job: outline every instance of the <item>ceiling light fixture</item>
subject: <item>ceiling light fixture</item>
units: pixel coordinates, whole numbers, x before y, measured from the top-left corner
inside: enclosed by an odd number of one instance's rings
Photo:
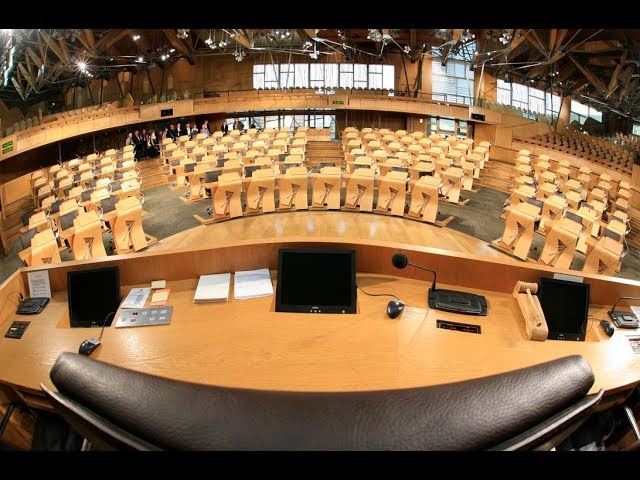
[[[138,41],[140,39],[140,35],[136,34],[137,35],[133,35],[133,41]]]
[[[189,29],[178,29],[177,32],[177,37],[181,39],[185,39],[189,37],[188,32],[191,30]]]

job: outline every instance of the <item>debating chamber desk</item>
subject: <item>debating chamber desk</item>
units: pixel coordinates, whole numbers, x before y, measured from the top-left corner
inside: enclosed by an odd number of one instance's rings
[[[39,386],[41,382],[53,389],[48,373],[59,355],[66,351],[75,352],[86,338],[99,336],[99,329],[69,328],[66,284],[68,270],[119,265],[122,299],[132,287],[146,287],[154,280],[166,280],[173,312],[171,325],[124,328],[106,327],[100,345],[90,358],[150,374],[202,384],[260,389],[304,391],[348,391],[392,389],[434,385],[472,379],[517,369],[576,354],[584,356],[596,375],[591,393],[606,390],[601,406],[622,402],[626,394],[640,382],[640,354],[634,354],[626,335],[640,336],[640,330],[618,330],[609,338],[598,324],[619,296],[640,296],[640,282],[589,274],[582,275],[591,286],[590,314],[585,342],[527,340],[525,323],[512,292],[517,281],[536,282],[540,276],[553,276],[552,268],[404,244],[364,240],[358,242],[329,238],[284,237],[221,243],[210,247],[147,252],[19,269],[0,288],[0,325],[4,334],[14,320],[31,321],[21,340],[0,337],[0,388],[14,390],[30,407],[50,408]],[[372,294],[392,293],[407,304],[401,316],[392,320],[385,315],[389,297],[370,297],[357,290],[357,314],[275,313],[275,296],[234,301],[232,280],[228,303],[192,303],[199,275],[269,267],[275,289],[278,248],[350,248],[356,251],[357,285]],[[437,270],[437,286],[486,295],[488,306],[488,316],[470,316],[427,309],[426,300],[432,274],[410,266],[400,271],[393,267],[391,259],[395,252],[406,253],[410,262]],[[48,270],[53,297],[41,314],[28,316],[16,315],[17,291],[28,297],[27,271]],[[481,325],[481,335],[436,328],[436,319]]]

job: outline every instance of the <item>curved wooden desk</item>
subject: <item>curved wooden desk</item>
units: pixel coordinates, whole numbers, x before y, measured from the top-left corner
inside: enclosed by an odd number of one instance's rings
[[[288,238],[225,242],[209,248],[149,252],[84,261],[72,261],[43,268],[49,271],[53,298],[42,314],[28,318],[16,316],[8,305],[0,315],[0,327],[4,333],[12,321],[30,319],[31,323],[21,340],[0,338],[0,382],[34,405],[45,405],[39,393],[40,382],[50,385],[49,370],[62,351],[76,351],[83,340],[98,335],[99,331],[69,327],[66,287],[68,270],[111,265],[119,265],[123,297],[132,286],[147,286],[151,280],[166,279],[174,311],[171,325],[117,329],[113,327],[105,329],[101,345],[92,358],[152,374],[199,383],[262,389],[313,391],[334,391],[402,388],[466,380],[524,367],[572,354],[584,355],[596,374],[592,393],[605,388],[611,402],[620,401],[628,390],[640,382],[640,355],[634,354],[622,329],[609,339],[597,323],[620,295],[639,296],[640,282],[587,274],[584,279],[591,284],[591,313],[586,342],[528,341],[519,308],[511,293],[516,281],[536,282],[540,275],[550,276],[554,270],[544,266],[503,261],[430,248],[373,241],[354,242],[332,238]],[[315,247],[356,249],[358,285],[370,293],[395,293],[408,305],[401,317],[391,321],[385,314],[388,297],[370,297],[358,291],[358,314],[347,315],[275,313],[273,297],[236,301],[224,303],[194,304],[192,298],[200,274],[270,267],[275,284],[276,253],[280,247]],[[438,270],[438,286],[485,294],[490,308],[486,317],[467,316],[426,309],[426,296],[432,274],[412,267],[397,271],[390,262],[395,251],[405,252],[412,262]],[[44,267],[22,267],[0,287],[0,303],[16,304],[16,289],[26,294],[26,273]],[[436,318],[482,325],[482,335],[436,329]]]

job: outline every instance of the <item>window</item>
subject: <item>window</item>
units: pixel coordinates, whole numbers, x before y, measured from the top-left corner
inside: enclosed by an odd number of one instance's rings
[[[546,92],[545,96],[546,110],[545,114],[553,118],[554,117],[558,117],[561,107],[561,101],[560,96],[551,94]]]
[[[309,64],[294,64],[295,88],[309,88]]]
[[[369,84],[369,88],[376,89],[383,89],[383,65],[369,65],[368,78]]]
[[[440,132],[443,132],[449,134],[453,134],[455,131],[455,119],[440,118],[439,123],[439,128]]]
[[[393,65],[341,64],[334,63],[318,64],[295,63],[297,64],[262,64],[253,66],[253,87],[257,89],[280,88],[335,88],[382,89],[393,90],[395,83],[395,69]]]
[[[474,87],[474,72],[468,68],[468,63],[460,60],[448,60],[446,66],[442,66],[441,59],[437,58],[432,61],[432,85],[433,91],[432,98],[435,100],[440,100],[471,105]]]
[[[512,106],[521,109],[521,110],[528,109],[528,102],[529,104],[528,95],[528,87],[513,82],[512,87]]]
[[[602,122],[602,112],[592,107],[585,105],[571,99],[570,122],[577,121],[583,125],[587,117],[591,117],[599,122]]]
[[[353,72],[354,72],[353,64],[339,64],[340,80],[340,88],[353,88],[354,76]]]
[[[544,91],[530,87],[529,88],[529,104],[528,109],[533,112],[545,115],[545,95]]]
[[[632,134],[635,135],[640,135],[640,124],[634,123],[632,127]]]
[[[279,88],[279,72],[278,65],[268,64],[264,66],[264,88]]]
[[[511,105],[511,84],[504,81],[498,78],[497,83],[497,103],[500,104]]]
[[[354,64],[354,88],[368,89],[368,79],[367,64]]]
[[[294,68],[293,64],[280,64],[280,88],[292,88],[294,85]]]
[[[265,65],[253,65],[253,87],[256,89],[265,89],[264,80]]]

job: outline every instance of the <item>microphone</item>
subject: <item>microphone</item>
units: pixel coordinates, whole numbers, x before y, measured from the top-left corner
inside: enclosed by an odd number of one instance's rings
[[[432,285],[427,294],[428,306],[433,309],[465,314],[487,316],[487,306],[486,297],[470,293],[451,290],[436,289],[436,279],[437,275],[436,271],[410,262],[407,256],[402,253],[395,253],[392,258],[392,264],[399,269],[403,269],[408,265],[433,273],[433,280]]]
[[[607,312],[610,317],[613,321],[616,326],[620,328],[625,328],[634,329],[640,327],[637,317],[633,313],[625,312],[616,312],[615,309],[617,305],[620,300],[640,300],[640,297],[633,297],[623,296],[618,299],[614,304],[611,310]]]
[[[408,265],[431,272],[433,275],[433,280],[431,290],[435,292],[437,291],[436,286],[436,282],[437,274],[435,271],[422,266],[417,265],[409,262],[408,258],[405,254],[401,253],[395,253],[392,258],[392,263],[396,268],[400,269],[404,269]]]

